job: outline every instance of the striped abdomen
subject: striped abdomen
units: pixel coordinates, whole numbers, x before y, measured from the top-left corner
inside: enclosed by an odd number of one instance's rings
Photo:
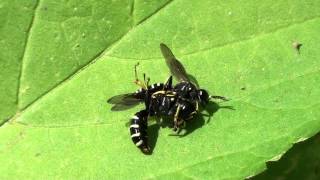
[[[145,154],[150,154],[151,152],[149,145],[148,147],[147,130],[147,122],[148,114],[146,110],[143,110],[138,112],[132,117],[130,125],[130,130],[131,138],[134,144]]]

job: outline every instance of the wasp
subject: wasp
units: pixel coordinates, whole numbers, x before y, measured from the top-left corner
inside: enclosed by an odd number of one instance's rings
[[[195,105],[196,109],[196,113],[197,112],[199,108],[199,104],[203,107],[205,107],[211,99],[220,99],[225,101],[229,100],[225,97],[221,96],[210,96],[206,90],[205,89],[201,89],[197,87],[196,83],[192,82],[189,77],[190,77],[181,63],[174,55],[172,52],[165,44],[161,43],[160,46],[161,51],[164,58],[168,67],[169,67],[171,73],[178,81],[178,83],[173,87],[172,91],[177,94],[178,98],[181,102],[189,102],[194,105]],[[180,119],[176,117],[174,119],[174,130],[178,129],[180,125],[184,123],[185,119]],[[183,104],[178,104],[177,112],[175,113],[179,114],[180,109],[184,108]],[[195,114],[195,112],[191,112],[190,116],[191,115]],[[193,116],[188,117],[191,119]]]
[[[137,70],[138,63],[134,68],[135,72],[135,83],[141,88],[133,93],[123,94],[112,97],[106,102],[113,104],[111,110],[115,111],[127,109],[140,103],[144,103],[145,107],[144,109],[138,112],[131,118],[129,131],[130,129],[131,138],[134,144],[145,154],[152,154],[151,149],[148,144],[147,127],[148,129],[148,120],[150,116],[162,117],[166,116],[173,119],[173,130],[175,131],[179,130],[184,126],[186,121],[190,120],[199,110],[199,105],[205,107],[211,98],[227,100],[224,96],[210,96],[206,90],[198,88],[190,79],[185,69],[178,59],[174,56],[172,52],[165,44],[161,43],[160,47],[162,54],[171,73],[172,74],[165,83],[157,83],[149,85],[150,78],[146,78],[146,74],[143,74],[144,80],[142,81],[138,79]],[[172,75],[179,81],[177,84],[173,86],[172,81]]]

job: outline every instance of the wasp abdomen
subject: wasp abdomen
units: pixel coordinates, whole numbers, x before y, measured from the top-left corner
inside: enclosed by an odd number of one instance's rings
[[[138,112],[132,117],[130,125],[130,130],[131,138],[133,142],[142,152],[146,154],[150,154],[151,152],[149,145],[148,147],[147,130],[147,122],[148,112],[145,110],[143,110]]]

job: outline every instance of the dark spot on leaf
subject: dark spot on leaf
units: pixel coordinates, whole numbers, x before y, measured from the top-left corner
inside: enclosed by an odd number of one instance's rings
[[[292,47],[296,50],[298,54],[300,54],[300,50],[302,46],[302,44],[300,42],[296,41],[295,40],[292,44]]]

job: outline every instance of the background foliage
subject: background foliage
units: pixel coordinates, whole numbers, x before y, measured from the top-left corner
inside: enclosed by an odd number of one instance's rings
[[[278,159],[295,143],[308,138],[320,131],[319,97],[320,93],[319,58],[320,0],[266,1],[207,1],[165,0],[155,1],[133,0],[120,1],[112,0],[71,1],[27,0],[16,1],[2,0],[0,4],[0,123],[0,179],[68,179],[72,178],[111,179],[118,178],[129,179],[162,179],[166,178],[185,179],[241,179],[255,175],[265,169],[265,162]],[[170,75],[158,48],[161,42],[166,43],[183,63],[189,73],[195,76],[201,86],[214,94],[228,96],[233,100],[222,104],[212,104],[207,107],[213,117],[200,116],[187,125],[188,134],[184,137],[168,136],[173,131],[153,124],[149,127],[150,140],[154,147],[153,156],[143,156],[132,143],[124,123],[142,106],[123,112],[112,113],[106,99],[117,94],[134,91],[136,87],[132,82],[134,64],[139,61],[142,65],[138,71],[150,74],[152,82],[162,82]],[[303,44],[299,53],[292,45],[295,41]],[[308,148],[296,152],[308,152]],[[231,106],[234,110],[229,109],[224,106]],[[283,171],[280,167],[274,171]]]
[[[267,164],[268,169],[262,173],[252,178],[252,180],[285,179],[302,179],[315,180],[320,178],[320,157],[319,153],[320,147],[320,134],[318,134],[311,138],[306,141],[295,144],[292,149],[289,150],[279,161],[275,162],[271,162]]]

